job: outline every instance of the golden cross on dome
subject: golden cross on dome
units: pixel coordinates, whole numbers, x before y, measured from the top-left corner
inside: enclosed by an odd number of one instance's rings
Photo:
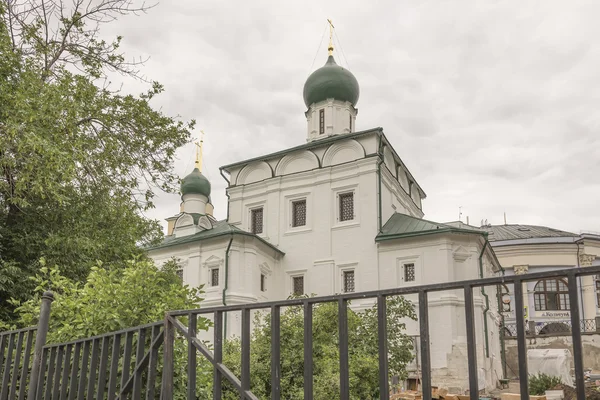
[[[330,35],[330,39],[328,49],[328,53],[330,56],[333,55],[333,49],[334,51],[333,42],[333,34],[334,26],[331,20],[329,19],[327,19],[328,23],[329,23]]]
[[[203,147],[203,143],[204,131],[201,130],[200,141],[195,142],[196,148],[196,152],[195,167],[199,169],[200,173],[202,171],[202,167]]]

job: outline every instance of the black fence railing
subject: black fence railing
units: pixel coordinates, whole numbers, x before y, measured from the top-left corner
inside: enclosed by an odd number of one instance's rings
[[[36,332],[36,327],[28,328],[6,332],[0,332],[0,399],[24,399],[27,393],[27,388],[29,384],[31,366],[33,357]]]
[[[479,393],[474,296],[475,290],[482,287],[514,283],[516,304],[515,318],[524,322],[523,282],[566,276],[571,303],[569,327],[572,343],[577,399],[585,399],[582,347],[582,334],[590,325],[580,321],[578,276],[600,274],[600,266],[576,269],[397,288],[367,292],[208,308],[167,312],[164,321],[66,343],[44,345],[50,311],[51,293],[42,305],[31,369],[17,350],[24,347],[20,354],[31,355],[33,329],[0,333],[2,377],[1,399],[24,399],[27,391],[27,399],[91,399],[114,398],[151,399],[159,397],[164,400],[174,399],[175,356],[176,340],[184,339],[177,344],[187,346],[186,377],[187,390],[185,397],[189,400],[197,400],[198,355],[203,356],[213,367],[212,399],[222,399],[225,380],[230,383],[241,399],[256,400],[250,386],[251,311],[268,309],[271,315],[270,388],[272,400],[281,400],[281,350],[280,346],[281,308],[293,306],[301,307],[303,315],[303,399],[313,400],[313,307],[323,303],[336,303],[338,308],[339,386],[341,399],[348,399],[350,392],[348,325],[348,303],[354,300],[373,299],[377,306],[377,318],[379,399],[389,399],[386,300],[390,296],[418,294],[421,387],[424,399],[430,399],[432,394],[431,359],[428,296],[432,293],[447,291],[461,291],[464,297],[469,393]],[[239,378],[223,363],[224,323],[226,312],[241,312],[241,372]],[[515,326],[517,342],[521,399],[529,399],[526,345],[527,328],[525,323]],[[214,335],[211,349],[197,338],[197,317],[207,315],[213,318]],[[181,373],[181,367],[179,363],[176,370]]]
[[[535,321],[529,321],[525,324],[525,328],[527,336],[546,336],[550,335],[559,336],[570,336],[572,331],[572,320],[564,320],[556,320],[539,322]],[[585,319],[579,321],[579,325],[581,333],[590,334],[600,334],[600,331],[596,319]],[[503,335],[508,338],[517,336],[517,323],[508,323],[503,325]]]

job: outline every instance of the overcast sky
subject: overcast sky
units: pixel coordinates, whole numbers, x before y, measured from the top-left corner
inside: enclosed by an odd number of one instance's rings
[[[180,0],[164,1],[145,15],[125,17],[103,28],[104,34],[122,34],[127,57],[150,57],[142,72],[165,85],[166,92],[154,103],[168,114],[197,120],[199,129],[206,131],[204,171],[212,184],[216,218],[226,218],[225,182],[218,173],[222,165],[298,145],[307,140],[302,89],[308,74],[326,62],[326,18],[332,18],[344,54],[336,47],[336,60],[355,74],[361,88],[356,130],[381,127],[428,197],[423,204],[425,218],[443,222],[458,219],[459,207],[475,226],[483,219],[501,225],[505,211],[508,223],[538,224],[572,231],[600,231],[600,23],[600,1],[391,0],[387,1],[214,1]],[[151,216],[160,220],[179,212],[178,195],[161,195]],[[182,177],[193,169],[193,144],[180,150],[176,170]],[[126,89],[141,92],[141,83],[127,82]]]

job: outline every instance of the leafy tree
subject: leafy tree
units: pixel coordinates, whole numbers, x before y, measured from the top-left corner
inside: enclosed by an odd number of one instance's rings
[[[370,399],[379,398],[378,362],[377,311],[375,307],[359,313],[348,308],[348,325],[350,388],[350,399]],[[326,303],[313,306],[313,354],[314,388],[315,398],[320,399],[340,398],[339,379],[339,357],[338,306],[334,303]],[[303,352],[303,309],[299,307],[288,307],[281,314],[281,378],[282,398],[291,399],[303,399],[303,373],[304,369]],[[417,319],[412,303],[399,295],[387,299],[388,341],[389,374],[406,378],[406,366],[413,358],[412,338],[405,334],[405,322],[406,318]],[[251,385],[253,393],[262,399],[270,399],[271,387],[271,346],[271,329],[270,314],[258,314],[255,319],[251,342]],[[224,348],[224,363],[239,377],[241,361],[241,346],[239,338],[226,341]],[[226,399],[235,399],[240,397],[232,386],[227,385],[224,394]]]
[[[6,302],[10,297],[27,300],[33,288],[26,276],[33,276],[40,267],[38,260],[43,256],[50,265],[58,264],[66,277],[83,281],[98,259],[106,266],[121,264],[133,255],[141,253],[139,245],[160,240],[160,225],[141,216],[144,210],[153,206],[152,200],[157,190],[173,191],[178,180],[172,168],[176,149],[188,141],[194,122],[181,122],[152,108],[152,100],[164,90],[158,82],[149,82],[146,93],[131,95],[110,83],[107,73],[119,73],[127,77],[142,79],[139,62],[128,62],[119,48],[122,37],[107,41],[100,38],[99,27],[122,15],[146,11],[144,4],[137,6],[133,0],[35,0],[23,2],[0,0],[0,321],[13,319],[13,308]]]
[[[163,320],[166,310],[195,309],[200,306],[202,290],[183,285],[176,273],[177,265],[174,260],[167,263],[160,270],[149,260],[132,259],[126,262],[122,268],[105,269],[100,266],[93,267],[85,283],[79,284],[62,275],[59,268],[43,266],[33,280],[36,287],[34,297],[23,303],[17,303],[18,323],[22,326],[36,325],[38,320],[42,293],[49,289],[54,293],[47,343],[61,343]],[[187,383],[187,342],[180,338],[175,341],[175,380],[176,398],[185,399]],[[198,356],[199,365],[197,392],[207,398],[212,384],[212,371],[203,357]],[[207,318],[198,317],[198,331],[207,330],[211,323]],[[162,354],[159,358],[159,369],[162,364]]]

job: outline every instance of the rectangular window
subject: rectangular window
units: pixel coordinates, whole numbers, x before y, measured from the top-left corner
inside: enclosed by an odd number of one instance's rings
[[[600,279],[597,275],[595,283],[596,287],[597,303],[597,304],[600,308]]]
[[[255,234],[259,234],[263,233],[263,209],[262,207],[260,208],[252,209],[251,212],[251,232]]]
[[[339,195],[339,221],[348,221],[354,219],[354,193],[350,192],[351,193],[344,193]]]
[[[325,122],[324,109],[321,109],[319,112],[319,134],[324,134],[325,132]]]
[[[349,131],[352,132],[352,115],[350,115],[349,118]]]
[[[177,269],[176,273],[180,280],[183,281],[183,269]]]
[[[266,276],[263,274],[261,274],[260,279],[260,288],[261,292],[266,292]]]
[[[405,282],[411,282],[415,281],[415,267],[414,263],[407,263],[409,264],[404,264],[404,278]]]
[[[298,296],[304,294],[304,277],[302,276],[296,276],[298,277],[293,277],[293,294]]]
[[[218,286],[219,284],[219,268],[213,268],[209,270],[210,274],[210,286]]]
[[[344,271],[343,274],[343,290],[345,293],[354,292],[355,290],[355,276],[354,271]]]
[[[306,216],[307,210],[306,199],[295,201],[292,202],[292,227],[306,226]]]

